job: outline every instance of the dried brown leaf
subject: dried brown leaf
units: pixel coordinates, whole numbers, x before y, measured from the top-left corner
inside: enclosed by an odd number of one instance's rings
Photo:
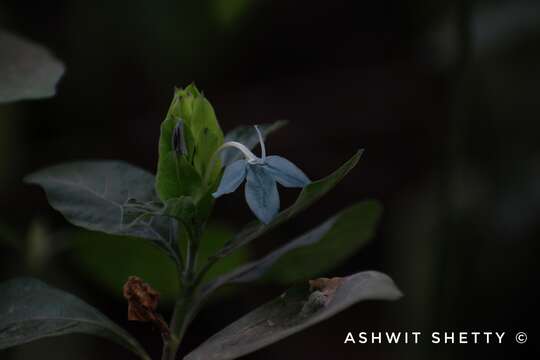
[[[124,285],[123,290],[123,294],[128,302],[128,320],[135,321],[149,322],[157,326],[164,337],[168,337],[171,335],[167,325],[160,314],[156,311],[159,301],[160,296],[158,292],[140,278],[135,276],[130,276]]]

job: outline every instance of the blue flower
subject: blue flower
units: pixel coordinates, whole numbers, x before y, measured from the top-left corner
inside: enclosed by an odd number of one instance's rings
[[[311,182],[302,170],[285,158],[273,155],[267,156],[264,142],[260,130],[255,126],[258,135],[261,148],[261,158],[257,157],[245,146],[238,142],[231,141],[222,145],[221,149],[225,147],[235,147],[244,154],[245,159],[235,161],[226,167],[217,191],[213,193],[214,198],[234,192],[246,179],[245,194],[247,204],[260,221],[266,224],[270,223],[277,214],[280,207],[280,200],[276,182],[286,187],[292,187],[303,188]]]

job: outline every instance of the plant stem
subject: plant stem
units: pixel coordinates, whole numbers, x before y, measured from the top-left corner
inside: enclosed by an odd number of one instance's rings
[[[197,284],[194,280],[195,278],[196,260],[200,236],[200,231],[189,227],[187,228],[188,238],[188,246],[185,263],[184,272],[178,276],[182,279],[181,294],[179,298],[176,302],[170,325],[170,329],[171,335],[170,339],[164,340],[162,356],[161,360],[174,360],[176,356],[186,330],[193,317],[194,311],[194,305],[193,301]]]
[[[193,287],[186,287],[183,296],[176,303],[172,318],[170,327],[171,333],[171,338],[167,341],[164,342],[162,357],[162,360],[174,360],[186,330],[192,318],[191,314],[193,295]]]

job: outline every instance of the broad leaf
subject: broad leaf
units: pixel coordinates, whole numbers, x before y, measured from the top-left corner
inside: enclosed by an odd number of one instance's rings
[[[243,229],[222,249],[209,260],[213,261],[217,258],[226,256],[241,247],[247,244],[276,226],[288,220],[314,203],[337,185],[358,162],[362,153],[362,149],[350,159],[338,169],[328,176],[320,180],[311,183],[303,189],[295,203],[285,210],[281,212],[268,224],[264,224],[258,221],[250,223]]]
[[[62,234],[62,238],[68,239],[73,246],[70,258],[72,265],[81,271],[85,276],[111,296],[121,298],[121,289],[127,278],[132,275],[136,275],[142,278],[160,293],[160,302],[172,304],[177,299],[179,292],[178,276],[175,264],[164,256],[162,252],[141,239],[129,237],[114,236],[102,233],[86,231],[81,229],[74,229]],[[200,241],[199,258],[204,259],[214,253],[230,238],[233,233],[231,229],[225,226],[217,224],[208,224]],[[249,258],[248,248],[244,248],[234,254],[221,260],[206,275],[205,280],[210,281],[246,263]],[[182,250],[186,248],[185,238],[180,241]],[[197,263],[202,265],[202,260]]]
[[[401,293],[393,282],[387,275],[373,271],[365,271],[344,278],[324,279],[319,279],[312,283],[312,290],[307,283],[290,289],[274,300],[267,303],[249,313],[217,333],[184,358],[186,360],[222,360],[235,359],[269,345],[331,317],[349,307],[361,301],[372,300],[395,300],[401,297]]]
[[[30,342],[41,338],[76,333],[88,334],[105,338],[120,344],[134,353],[142,359],[150,360],[149,356],[134,338],[96,309],[72,295],[48,286],[39,280],[28,278],[18,278],[0,284],[0,345],[0,349],[6,348]]]
[[[217,288],[228,283],[241,283],[253,281],[263,277],[285,283],[289,283],[314,277],[335,267],[353,255],[370,240],[373,235],[375,226],[380,216],[381,206],[375,201],[364,201],[342,211],[303,235],[293,240],[262,258],[240,267],[218,278],[205,286],[202,290],[202,298],[206,297]]]
[[[342,211],[326,222],[327,223],[333,220],[332,227],[326,232],[320,230],[316,232],[320,227],[299,238],[292,241],[287,253],[281,257],[272,266],[264,278],[273,281],[285,284],[289,284],[301,280],[318,276],[332,270],[352,257],[372,239],[382,212],[382,207],[377,201],[367,200],[356,204]],[[291,246],[296,244],[301,246]]]
[[[224,140],[225,142],[234,141],[242,143],[250,150],[259,144],[258,136],[253,126],[242,126],[234,129],[227,133]],[[233,162],[242,158],[242,154],[237,149],[231,148],[225,148],[220,153],[221,164],[225,167],[229,165]],[[282,121],[277,121],[271,124],[263,124],[258,126],[262,134],[264,139],[270,134],[275,131],[286,125],[287,121],[281,120]]]
[[[0,29],[0,103],[10,102],[25,99],[35,99],[49,97],[55,95],[55,88],[57,83],[64,72],[64,67],[62,63],[52,56],[48,50],[41,46]]]
[[[150,215],[134,203],[156,202],[157,198],[154,191],[154,176],[146,171],[123,162],[115,161],[84,161],[58,165],[37,172],[26,177],[25,182],[40,185],[44,189],[51,206],[62,213],[71,223],[84,228],[116,235],[123,235],[134,236],[152,240],[154,244],[166,251],[172,259],[179,261],[175,250],[176,223],[171,217]]]

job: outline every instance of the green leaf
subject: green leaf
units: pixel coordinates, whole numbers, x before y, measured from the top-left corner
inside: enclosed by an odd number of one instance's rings
[[[203,260],[207,258],[223,247],[224,243],[233,235],[233,230],[230,228],[222,224],[211,224],[206,227],[204,233],[199,245],[198,259]],[[250,252],[248,248],[244,248],[229,257],[222,259],[213,266],[206,274],[204,278],[205,281],[211,281],[228,272],[232,271],[247,262],[250,257]],[[198,261],[198,271],[204,265],[203,261]]]
[[[328,176],[320,180],[311,183],[303,189],[295,203],[285,210],[281,212],[268,224],[264,224],[260,222],[256,221],[249,224],[243,229],[223,248],[209,260],[211,261],[228,255],[237,249],[247,244],[276,226],[288,220],[314,203],[337,185],[358,162],[363,151],[360,150],[350,159],[338,169]]]
[[[330,286],[311,291],[307,283],[290,289],[277,298],[254,310],[217,333],[184,358],[186,360],[222,360],[235,359],[269,345],[329,318],[349,307],[361,301],[372,300],[395,300],[401,297],[401,293],[393,282],[387,275],[373,271],[365,271],[341,279],[335,278],[328,282],[336,285],[335,289]]]
[[[0,284],[0,291],[2,295],[0,299],[0,349],[6,348],[30,342],[41,338],[76,333],[88,334],[105,338],[115,342],[125,347],[142,359],[149,360],[149,356],[134,338],[96,309],[72,295],[48,286],[39,280],[28,278],[16,278]]]
[[[84,161],[63,164],[51,167],[37,172],[26,177],[25,182],[39,185],[44,189],[51,206],[63,214],[67,220],[76,225],[88,229],[116,235],[135,236],[151,240],[156,245],[165,251],[174,261],[179,261],[175,248],[175,240],[177,229],[177,223],[171,217],[150,215],[146,211],[133,203],[157,202],[154,190],[154,176],[146,171],[123,162],[113,161]]]
[[[378,223],[382,212],[382,207],[378,201],[368,200],[356,204],[342,211],[325,223],[333,221],[332,226],[328,231],[310,232],[289,244],[304,244],[308,242],[307,246],[294,247],[274,264],[267,274],[266,278],[283,284],[290,283],[320,275],[333,269],[353,256],[373,238]]]
[[[234,129],[227,133],[224,140],[225,142],[234,141],[244,144],[250,150],[259,144],[258,136],[253,126],[242,126]],[[221,162],[223,167],[225,167],[237,160],[242,158],[242,154],[237,149],[231,148],[225,148],[220,153]],[[264,139],[270,134],[286,125],[288,121],[281,120],[270,124],[266,124],[258,125]]]
[[[154,288],[160,292],[160,300],[164,303],[174,303],[179,293],[178,278],[175,264],[154,247],[139,238],[113,236],[102,233],[80,230],[76,229],[64,235],[74,245],[72,253],[72,265],[76,267],[92,281],[114,297],[121,297],[121,289],[127,278],[132,275],[141,277]],[[220,224],[208,224],[199,245],[199,258],[205,258],[216,252],[233,234],[230,228]],[[246,263],[249,258],[249,251],[245,248],[219,262],[206,274],[205,280],[210,281]],[[181,245],[185,250],[185,239],[181,239]]]
[[[370,240],[374,233],[375,227],[381,213],[381,207],[377,201],[364,201],[345,209],[303,235],[291,241],[262,258],[242,266],[218,278],[204,286],[202,290],[202,298],[206,298],[211,292],[228,283],[242,283],[254,281],[262,277],[284,283],[289,283],[314,277],[332,269],[353,255]]]
[[[42,46],[0,29],[0,103],[12,102],[25,99],[35,99],[49,97],[54,95],[56,85],[64,72],[64,65],[51,55],[49,51]]]
[[[92,281],[111,296],[121,298],[122,294],[121,290],[128,277],[134,275],[141,277],[154,288],[160,292],[162,302],[173,302],[178,293],[179,286],[176,265],[160,251],[145,241],[139,238],[114,236],[103,233],[93,232],[77,229],[66,234],[73,246],[71,261],[73,265],[83,273],[87,279]]]

